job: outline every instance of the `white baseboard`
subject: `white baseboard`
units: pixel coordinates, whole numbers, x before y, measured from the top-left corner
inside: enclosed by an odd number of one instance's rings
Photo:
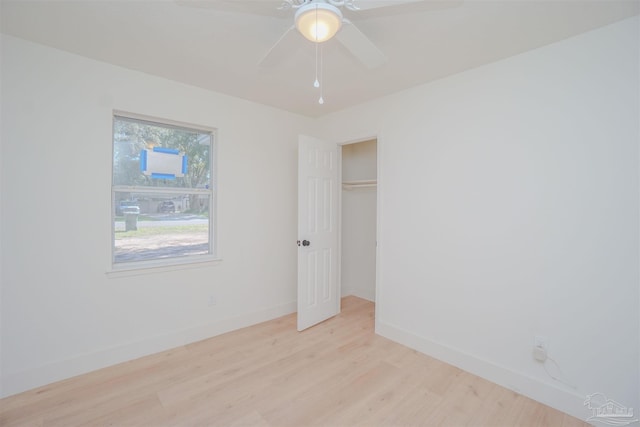
[[[0,397],[5,397],[58,381],[106,367],[156,353],[215,336],[283,316],[297,311],[297,304],[295,301],[237,317],[225,319],[217,322],[171,333],[148,338],[142,341],[133,342],[81,355],[68,359],[51,363],[34,369],[4,376],[1,380]]]
[[[342,297],[349,296],[355,296],[375,303],[375,290],[370,290],[351,288],[343,288],[342,293]]]
[[[397,327],[381,321],[377,321],[375,330],[377,334],[423,353],[516,392],[581,420],[586,420],[591,414],[584,405],[586,396],[580,395],[575,390],[562,389],[554,384],[546,383],[540,380],[481,359],[416,335]]]

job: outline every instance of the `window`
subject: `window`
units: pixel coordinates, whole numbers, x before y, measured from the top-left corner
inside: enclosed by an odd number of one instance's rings
[[[113,119],[112,232],[113,238],[112,263],[117,268],[132,268],[210,260],[215,257],[215,197],[214,142],[215,130],[163,121],[126,114],[115,113]]]

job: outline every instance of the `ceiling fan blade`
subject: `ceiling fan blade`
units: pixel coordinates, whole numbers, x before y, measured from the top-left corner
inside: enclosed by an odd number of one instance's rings
[[[367,10],[391,6],[397,6],[403,4],[416,2],[424,0],[355,0],[352,4],[360,10]]]
[[[343,19],[343,25],[339,32],[335,36],[338,41],[346,48],[361,62],[369,69],[377,68],[386,62],[387,59],[383,52],[352,23],[348,19]]]
[[[295,25],[292,25],[279,39],[259,62],[258,64],[260,67],[267,68],[272,67],[283,61],[286,57],[291,57],[292,52],[296,49],[299,39]]]
[[[358,8],[353,16],[360,18],[369,18],[380,17],[403,14],[444,10],[458,7],[462,5],[465,0],[356,0],[353,5]]]

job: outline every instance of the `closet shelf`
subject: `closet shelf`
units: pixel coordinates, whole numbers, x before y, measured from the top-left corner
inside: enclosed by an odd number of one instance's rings
[[[344,181],[342,184],[343,189],[348,190],[360,188],[367,188],[376,187],[377,185],[377,180],[356,180],[352,181]]]

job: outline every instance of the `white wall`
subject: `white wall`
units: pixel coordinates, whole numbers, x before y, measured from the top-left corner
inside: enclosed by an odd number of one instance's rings
[[[375,302],[376,266],[376,187],[356,187],[349,190],[342,190],[341,253],[341,276],[342,296],[353,295]],[[375,140],[371,140],[342,146],[342,181],[376,180],[377,176],[377,144]]]
[[[2,394],[7,395],[63,378],[295,311],[296,290],[296,181],[297,137],[311,122],[299,116],[91,60],[2,35],[2,138],[1,215],[2,258],[1,262]],[[219,242],[224,260],[217,265],[157,272],[141,275],[106,275],[110,262],[111,123],[113,109],[218,128]],[[218,305],[208,308],[209,295],[216,295]]]
[[[377,297],[377,332],[584,419],[591,414],[583,405],[586,395],[597,392],[638,411],[639,399],[640,308],[639,263],[639,22],[637,17],[592,32],[329,116],[317,122],[317,135],[340,142],[378,134],[379,154],[380,272]],[[548,336],[550,356],[561,366],[563,375],[549,362],[548,371],[576,387],[569,387],[550,378],[531,355],[534,335]]]
[[[588,414],[582,404],[586,394],[599,392],[638,411],[640,311],[639,278],[639,123],[638,17],[581,36],[379,100],[316,121],[2,36],[2,114],[0,179],[1,287],[1,381],[4,395],[215,334],[295,310],[296,135],[311,132],[341,142],[378,134],[379,150],[380,279],[377,296],[377,331],[584,419]],[[113,108],[219,128],[220,239],[224,260],[220,265],[135,276],[106,276],[110,255],[110,219],[111,115]],[[531,345],[535,334],[549,337],[550,352],[576,390],[553,381],[531,357]],[[218,296],[216,308],[206,306],[210,294]],[[67,206],[83,209],[71,215]]]

